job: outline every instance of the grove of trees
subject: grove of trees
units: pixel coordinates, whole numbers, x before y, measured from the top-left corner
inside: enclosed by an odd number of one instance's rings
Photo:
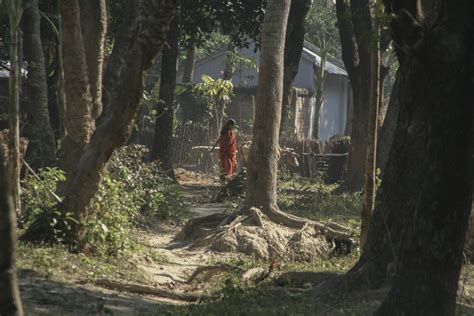
[[[316,66],[316,131],[319,126],[319,112],[324,102],[325,61],[340,54],[349,77],[353,102],[347,125],[351,140],[346,179],[332,194],[363,193],[364,202],[361,214],[360,258],[347,273],[321,279],[318,273],[295,273],[291,276],[312,282],[311,294],[387,289],[387,294],[374,315],[455,315],[457,293],[472,202],[473,134],[473,104],[470,93],[474,83],[474,1],[335,0],[335,5],[304,0],[228,1],[192,0],[99,0],[21,1],[5,0],[0,6],[8,9],[1,14],[1,41],[2,65],[9,70],[8,145],[0,144],[0,315],[22,315],[15,265],[17,234],[20,228],[22,242],[41,243],[63,243],[69,251],[91,254],[86,224],[99,217],[96,207],[101,185],[114,152],[128,143],[145,94],[146,77],[151,66],[159,59],[160,75],[151,90],[156,91],[153,142],[147,160],[159,162],[159,170],[177,182],[173,160],[177,83],[191,84],[198,51],[214,40],[213,34],[218,33],[226,38],[227,59],[221,82],[229,82],[235,74],[234,60],[237,49],[255,42],[260,54],[252,139],[246,172],[245,197],[235,212],[220,217],[210,216],[213,226],[201,218],[190,221],[206,232],[213,230],[222,235],[226,223],[259,210],[259,229],[267,229],[261,222],[262,215],[274,224],[301,232],[310,226],[332,244],[343,242],[352,251],[355,239],[346,228],[329,220],[325,223],[298,217],[279,210],[278,199],[280,140],[288,120],[292,88],[306,39],[318,40],[322,61]],[[47,167],[59,167],[66,176],[52,195],[57,199],[52,207],[39,213],[25,231],[15,217],[23,212],[20,201],[22,164],[35,172]],[[215,137],[220,133],[228,99],[215,97]],[[23,159],[20,149],[21,137],[27,137],[29,144]],[[382,169],[381,184],[377,189],[377,167]],[[396,57],[398,67],[387,60],[392,52]],[[396,72],[393,85],[383,82]],[[183,68],[181,81],[178,70],[180,63]],[[3,149],[9,150],[5,163]]]

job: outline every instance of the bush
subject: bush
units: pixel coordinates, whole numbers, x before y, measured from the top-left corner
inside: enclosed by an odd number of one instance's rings
[[[157,163],[143,163],[147,150],[141,146],[132,145],[118,150],[113,156],[109,165],[108,171],[104,176],[94,206],[94,216],[85,225],[85,235],[88,243],[96,254],[117,255],[128,249],[134,249],[135,242],[131,232],[133,226],[152,223],[156,220],[178,220],[182,214],[182,198],[178,186],[171,180],[160,173]],[[51,192],[55,191],[58,183],[65,180],[64,174],[61,170],[54,168],[47,168],[39,171],[41,181],[30,175],[24,180],[22,195],[23,210],[20,220],[21,227],[26,229],[39,218],[43,224],[51,228],[52,237],[43,239],[62,242],[64,234],[74,220],[70,213],[62,214],[55,210],[56,201],[51,197]]]

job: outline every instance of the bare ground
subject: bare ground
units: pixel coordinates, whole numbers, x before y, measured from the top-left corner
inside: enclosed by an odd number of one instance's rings
[[[122,291],[110,290],[102,286],[96,286],[92,280],[69,280],[65,282],[48,281],[47,276],[39,274],[32,270],[19,270],[19,277],[22,297],[25,307],[26,315],[133,315],[159,314],[167,312],[177,313],[179,309],[173,311],[173,308],[190,302],[177,299],[171,299],[153,295],[141,295]],[[204,293],[209,290],[198,283],[186,284],[185,282],[198,267],[206,266],[211,262],[226,262],[233,256],[201,250],[176,249],[172,250],[166,249],[180,230],[179,226],[160,224],[151,231],[139,232],[140,240],[162,254],[168,260],[158,263],[146,256],[135,256],[132,263],[139,272],[146,276],[142,283],[147,286],[165,290],[174,293]],[[178,170],[177,174],[181,184],[186,207],[190,217],[199,217],[225,211],[225,206],[221,204],[210,203],[211,198],[218,189],[219,184],[217,180],[197,173]]]
[[[121,291],[109,289],[105,286],[97,286],[93,280],[75,279],[67,278],[61,282],[32,270],[19,270],[21,292],[26,315],[185,315],[208,315],[236,314],[243,315],[268,315],[268,310],[273,310],[273,314],[287,315],[295,313],[305,315],[309,310],[318,311],[320,306],[311,306],[317,301],[300,296],[283,292],[278,296],[267,295],[266,301],[260,298],[261,293],[256,292],[254,305],[240,306],[239,301],[229,300],[234,311],[227,311],[225,304],[213,303],[200,309],[193,309],[186,300],[168,298],[163,295],[149,295],[132,293],[126,290]],[[193,282],[187,285],[186,281],[196,269],[220,262],[228,262],[238,256],[210,250],[210,247],[185,247],[170,249],[170,245],[182,227],[162,224],[156,226],[152,231],[140,232],[140,239],[168,259],[159,262],[147,256],[137,255],[130,263],[135,272],[139,271],[143,277],[139,283],[143,286],[181,295],[207,295],[213,292],[212,283],[202,282]],[[176,170],[182,188],[189,216],[196,218],[228,211],[224,204],[210,202],[219,188],[218,179],[183,170]],[[473,267],[468,265],[463,274],[461,300],[464,306],[460,307],[458,315],[474,315],[474,310],[467,305],[474,303],[473,288]],[[376,298],[366,304],[362,301],[346,302],[351,308],[334,310],[333,315],[364,315],[368,312],[364,305],[369,306],[372,311],[383,297],[378,294]],[[353,309],[352,304],[361,306],[361,313]],[[295,304],[303,308],[299,313],[291,304]],[[327,315],[327,310],[316,314]],[[128,282],[117,279],[116,281],[126,284]],[[287,300],[292,303],[285,306]]]

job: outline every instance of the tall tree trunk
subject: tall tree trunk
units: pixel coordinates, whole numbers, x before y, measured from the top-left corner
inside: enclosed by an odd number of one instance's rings
[[[60,209],[72,212],[79,223],[72,228],[69,243],[79,242],[80,249],[85,247],[83,235],[84,224],[93,212],[91,208],[93,200],[98,191],[99,186],[102,179],[102,174],[111,155],[116,148],[125,144],[129,137],[133,126],[134,119],[139,109],[144,86],[144,73],[151,65],[153,60],[165,42],[171,19],[177,14],[179,7],[179,0],[144,0],[138,4],[135,4],[136,8],[133,12],[136,22],[128,26],[132,30],[126,30],[124,34],[132,34],[132,37],[124,37],[119,35],[120,40],[127,41],[130,48],[122,57],[124,61],[123,72],[128,76],[121,76],[109,104],[110,109],[100,121],[84,153],[80,158],[76,171],[73,176],[66,181],[68,190]],[[119,43],[118,53],[124,53],[120,48],[126,43]]]
[[[0,146],[0,253],[0,315],[16,315],[21,316],[23,313],[18,286],[15,264],[16,250],[16,215],[13,206],[13,202],[8,185],[8,178],[5,169],[3,159],[4,155]]]
[[[196,47],[197,49],[196,41],[192,38],[191,37],[191,42],[187,48],[186,53],[186,59],[184,65],[183,75],[182,79],[182,83],[191,83],[193,79],[195,67],[196,57]]]
[[[81,27],[81,19],[80,8],[78,0],[60,0],[61,22],[62,57],[64,74],[64,89],[66,105],[65,118],[66,135],[61,146],[59,154],[60,162],[60,166],[65,172],[67,177],[72,177],[73,171],[87,144],[93,131],[92,112],[93,107],[91,91],[88,74],[86,58]]]
[[[376,182],[376,161],[378,121],[379,117],[380,85],[380,32],[379,17],[376,16],[374,20],[375,24],[374,28],[375,32],[375,43],[372,43],[371,66],[371,90],[368,117],[366,167],[364,191],[364,200],[361,215],[361,226],[360,245],[363,250],[365,244],[369,227],[370,220],[375,206]],[[379,14],[376,10],[374,14]]]
[[[272,218],[280,212],[277,205],[277,164],[279,156],[279,139],[281,112],[283,92],[284,63],[283,59],[286,27],[290,5],[290,0],[268,0],[262,30],[259,79],[258,84],[252,145],[250,149],[249,160],[254,163],[248,165],[247,178],[247,191],[245,205],[249,207],[254,206],[258,207]]]
[[[215,122],[211,126],[211,134],[212,138],[217,139],[224,123],[225,109],[228,102],[225,100],[216,96],[215,101],[215,110],[214,108]],[[235,72],[235,59],[234,55],[237,53],[235,45],[231,42],[228,46],[227,53],[226,62],[222,78],[224,80],[232,80]]]
[[[40,33],[41,19],[38,7],[38,0],[33,0],[30,6],[25,9],[23,20],[24,47],[23,45],[25,59],[28,61],[28,78],[27,82],[29,99],[26,103],[25,111],[28,115],[28,123],[25,127],[25,135],[29,140],[29,144],[26,155],[26,158],[33,167],[38,168],[54,165],[56,160],[56,146],[54,133],[51,126],[48,105],[48,93],[46,67],[45,57]]]
[[[179,52],[179,36],[180,34],[178,17],[175,17],[171,23],[167,39],[168,46],[162,50],[162,62],[160,86],[160,101],[157,105],[157,115],[155,125],[155,130],[152,150],[151,153],[151,160],[159,160],[163,169],[170,177],[175,178],[173,166],[173,136],[174,114],[174,101],[177,75],[177,64]]]
[[[311,0],[296,0],[291,2],[287,25],[285,45],[284,56],[283,100],[280,129],[279,133],[282,134],[287,126],[289,120],[292,90],[294,81],[297,74],[304,45],[305,27],[305,18],[311,6],[312,2]]]
[[[105,37],[107,30],[107,17],[106,0],[80,0],[81,24],[81,29],[84,47],[88,75],[92,100],[92,105],[91,116],[92,120],[96,120],[102,111],[102,87],[103,67],[104,55]]]
[[[468,0],[444,2],[432,23],[424,18],[418,3],[401,3],[386,0],[386,6],[397,15],[392,24],[396,46],[403,49],[397,49],[400,65],[400,115],[392,155],[398,155],[388,161],[387,174],[391,168],[404,166],[403,174],[399,174],[398,186],[407,186],[411,189],[407,194],[393,196],[404,200],[406,212],[400,216],[404,219],[400,247],[394,264],[395,272],[392,288],[376,314],[383,315],[389,313],[393,315],[455,315],[456,296],[463,255],[463,249],[471,206],[472,138],[473,127],[472,84],[474,60],[472,38],[474,30],[474,3]]]
[[[400,77],[398,70],[397,72],[395,80],[390,97],[389,102],[384,120],[380,130],[380,137],[378,138],[377,151],[377,157],[376,161],[377,165],[377,168],[384,172],[390,153],[390,149],[393,139],[397,121],[399,110]]]
[[[9,138],[8,151],[9,155],[8,160],[8,171],[10,183],[11,196],[13,196],[14,208],[17,213],[21,211],[20,198],[20,156],[19,139],[20,141],[19,128],[20,100],[20,87],[21,61],[19,58],[20,26],[20,22],[22,14],[22,3],[12,0],[8,0],[7,5],[9,18],[10,34],[10,66],[9,89]]]
[[[314,68],[314,74],[316,90],[315,92],[316,96],[315,105],[315,112],[313,126],[313,133],[312,138],[319,139],[320,118],[321,110],[323,105],[324,99],[323,92],[324,94],[324,84],[326,76],[325,69],[327,58],[328,52],[328,48],[325,41],[324,37],[319,40],[319,44],[321,53],[321,58],[320,65]]]
[[[80,157],[72,177],[67,178],[65,198],[57,209],[72,213],[77,222],[72,224],[71,229],[66,237],[65,242],[71,245],[77,245],[77,249],[81,250],[87,247],[84,237],[84,226],[94,213],[92,206],[102,179],[102,175],[113,152],[117,148],[126,144],[131,132],[135,117],[140,107],[140,102],[144,88],[144,76],[151,65],[155,56],[161,49],[165,41],[171,19],[179,12],[179,0],[144,0],[139,3],[133,0],[128,0],[125,4],[131,17],[123,27],[117,37],[117,42],[112,53],[111,60],[123,60],[118,65],[120,70],[115,69],[111,71],[111,77],[119,80],[112,85],[112,94],[105,111],[98,120],[97,127],[92,135],[89,143]],[[50,228],[42,226],[41,219],[31,224],[21,239],[38,241],[39,236],[45,240],[52,237]],[[125,47],[131,48],[126,51]]]
[[[124,63],[123,56],[125,56],[129,53],[130,47],[130,37],[134,36],[135,29],[132,26],[137,23],[135,20],[137,15],[131,14],[126,14],[115,36],[116,40],[114,44],[113,51],[108,60],[103,79],[102,112],[97,121],[99,124],[103,117],[108,114],[112,97],[116,92],[121,76],[125,76],[124,71],[126,64]],[[134,12],[136,9],[136,2],[126,0],[123,2],[124,8],[124,12]]]
[[[471,202],[471,189],[469,185],[469,149],[472,130],[472,106],[469,102],[470,68],[465,65],[472,65],[471,41],[467,40],[472,31],[472,21],[465,16],[472,16],[472,7],[469,1],[464,1],[458,12],[449,4],[449,14],[424,17],[424,21],[433,21],[421,28],[418,1],[408,8],[400,5],[388,6],[397,10],[408,9],[395,19],[394,31],[396,46],[405,48],[398,55],[400,64],[399,73],[400,91],[399,96],[400,108],[392,145],[371,221],[367,240],[360,259],[342,280],[346,289],[378,288],[394,281],[395,286],[387,301],[392,309],[382,309],[390,314],[401,315],[397,308],[403,308],[404,314],[429,315],[450,315],[443,305],[452,298],[455,291],[461,260],[462,245],[464,241]],[[432,27],[441,20],[448,22]],[[406,302],[410,300],[412,309],[408,308]],[[394,270],[398,275],[393,278]]]
[[[340,187],[336,189],[335,193],[352,192],[356,192],[362,190],[364,183],[366,152],[367,154],[367,129],[368,107],[370,100],[370,35],[372,31],[372,25],[369,4],[369,0],[336,0],[336,6],[337,16],[342,48],[342,57],[350,79],[353,96],[353,108],[351,130],[351,145],[349,157],[347,176],[345,181]]]

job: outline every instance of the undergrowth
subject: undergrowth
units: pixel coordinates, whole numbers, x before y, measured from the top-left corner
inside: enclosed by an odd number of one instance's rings
[[[178,221],[183,220],[183,202],[180,190],[177,184],[159,172],[159,163],[144,163],[148,151],[142,146],[131,145],[123,148],[114,153],[108,167],[108,171],[104,176],[94,206],[94,216],[85,225],[86,237],[88,244],[95,255],[102,256],[117,256],[128,250],[133,250],[139,245],[131,232],[136,227],[145,228],[157,221]],[[56,189],[58,184],[65,179],[64,173],[56,168],[47,168],[39,171],[39,179],[32,175],[28,175],[23,183],[22,194],[22,201],[23,211],[19,219],[20,228],[26,230],[37,217],[42,216],[48,220],[57,242],[61,243],[64,231],[74,219],[69,213],[63,214],[55,210],[56,199],[51,195]]]
[[[285,181],[281,181],[278,186],[278,202],[281,209],[286,212],[306,218],[323,222],[331,220],[350,227],[355,230],[359,229],[360,223],[360,211],[362,207],[362,194],[351,194],[335,195],[331,193],[338,185],[328,185],[320,178],[298,178],[296,177]]]

